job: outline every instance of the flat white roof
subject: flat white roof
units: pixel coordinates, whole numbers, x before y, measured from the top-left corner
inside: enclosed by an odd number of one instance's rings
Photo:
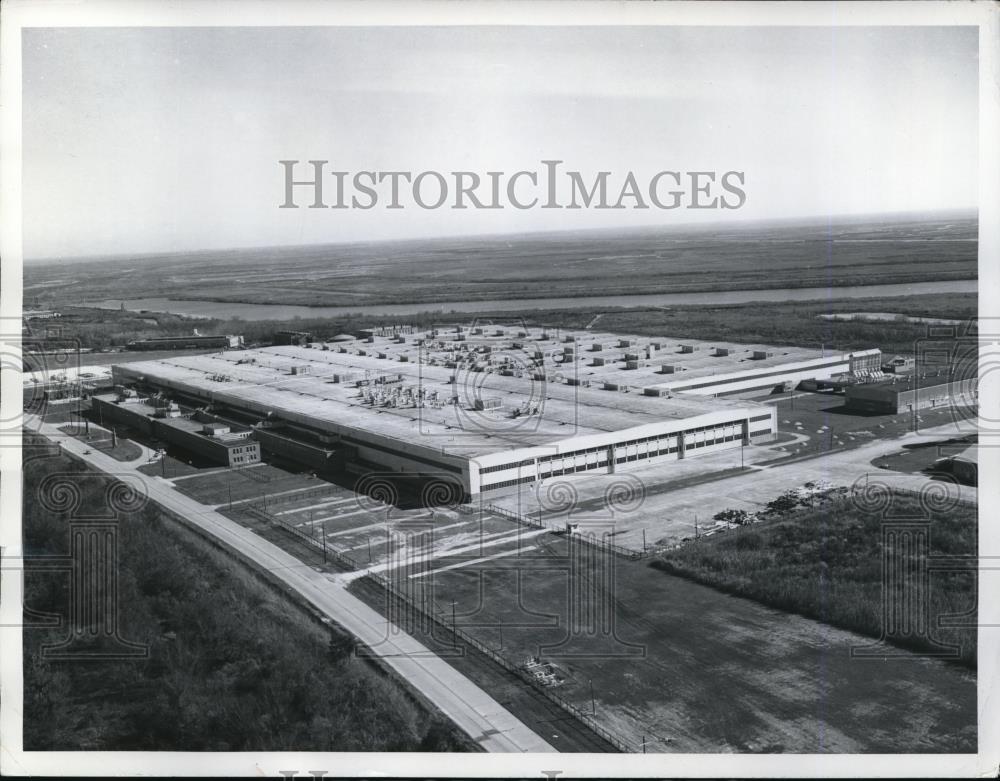
[[[551,375],[563,374],[563,379],[532,380],[530,374],[520,377],[445,367],[440,359],[448,353],[406,345],[392,357],[386,349],[391,339],[378,339],[379,345],[353,342],[350,349],[387,353],[387,358],[295,346],[282,346],[195,356],[164,356],[156,360],[124,364],[117,368],[128,376],[169,381],[215,395],[222,402],[255,404],[278,415],[284,411],[357,429],[379,436],[468,457],[520,448],[553,444],[568,439],[705,416],[739,418],[755,412],[768,413],[770,408],[750,402],[737,402],[689,396],[649,397],[639,392],[625,393],[571,385],[564,381],[569,374],[546,361],[545,370]],[[402,380],[390,385],[436,396],[441,406],[373,406],[365,402],[358,380],[402,376]],[[500,399],[499,411],[476,411],[475,399]],[[529,410],[537,406],[541,414],[512,417],[513,409]],[[454,394],[460,398],[457,406],[448,403]],[[398,354],[407,354],[408,362],[398,361]],[[336,383],[335,376],[351,378]],[[294,366],[303,373],[290,374]]]

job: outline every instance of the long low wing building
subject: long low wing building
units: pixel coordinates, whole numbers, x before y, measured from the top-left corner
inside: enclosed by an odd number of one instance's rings
[[[587,471],[623,471],[655,461],[670,461],[774,439],[777,431],[774,408],[768,405],[685,394],[652,396],[626,385],[615,392],[579,379],[566,349],[500,341],[501,333],[468,342],[459,332],[446,342],[376,337],[327,345],[287,346],[162,359],[114,366],[115,384],[161,393],[189,406],[208,407],[217,415],[231,415],[259,429],[262,448],[286,440],[304,447],[339,448],[347,461],[378,471],[448,477],[459,482],[465,497],[547,477]]]

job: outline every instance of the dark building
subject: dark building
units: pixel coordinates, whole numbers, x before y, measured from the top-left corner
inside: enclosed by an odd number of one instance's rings
[[[970,381],[951,375],[941,375],[900,377],[893,381],[855,384],[847,386],[845,392],[845,406],[852,411],[879,414],[892,414],[936,407],[975,405],[979,398],[974,378]]]
[[[309,332],[284,330],[275,332],[273,340],[273,345],[283,345],[306,346],[313,340],[313,335]]]
[[[203,336],[199,335],[194,336],[162,337],[133,341],[126,344],[129,350],[170,350],[208,348],[233,348],[237,349],[243,346],[243,336],[219,335]]]
[[[231,426],[212,419],[205,421],[183,415],[176,404],[157,399],[152,400],[127,391],[112,395],[92,397],[92,411],[102,425],[118,422],[220,464],[241,467],[260,462],[260,444],[254,439],[252,430],[234,431]]]
[[[958,482],[972,486],[978,486],[978,446],[974,445],[959,453],[939,459],[931,466],[930,471],[936,473],[943,473],[952,475]]]

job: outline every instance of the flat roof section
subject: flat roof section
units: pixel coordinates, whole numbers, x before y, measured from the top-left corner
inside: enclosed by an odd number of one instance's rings
[[[472,345],[487,347],[499,354],[540,352],[565,371],[572,371],[578,380],[598,387],[611,386],[638,388],[684,383],[703,378],[707,381],[744,372],[777,371],[789,364],[828,360],[845,360],[848,353],[826,349],[782,346],[621,334],[573,329],[524,328],[483,325],[473,329],[439,328],[435,337],[432,330],[388,336],[375,336],[346,343],[329,343],[326,347],[355,354],[359,351],[386,361],[413,362],[423,353],[441,355]],[[323,350],[323,343],[317,343],[316,347]]]
[[[617,431],[670,420],[684,420],[705,415],[743,417],[749,409],[769,412],[770,408],[750,402],[736,402],[689,396],[655,397],[570,385],[563,381],[546,381],[433,365],[417,360],[404,362],[307,347],[279,346],[196,356],[179,356],[122,365],[119,370],[129,376],[173,382],[214,396],[223,402],[252,402],[264,410],[285,411],[362,430],[380,436],[428,446],[470,457],[516,448],[553,444],[570,438]],[[437,396],[437,406],[374,407],[366,403],[356,381],[388,377],[389,385]],[[476,399],[500,399],[500,409],[494,412],[472,410]],[[539,407],[540,414],[511,418],[512,410]],[[459,407],[449,404],[452,395],[459,396]],[[350,379],[336,383],[335,377]]]

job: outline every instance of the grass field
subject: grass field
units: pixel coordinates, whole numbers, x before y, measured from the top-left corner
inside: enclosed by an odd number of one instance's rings
[[[975,557],[977,549],[977,508],[960,506],[933,513],[916,498],[894,496],[890,515],[865,510],[862,504],[847,499],[819,508],[802,508],[783,518],[699,541],[661,554],[652,565],[670,574],[678,574],[737,595],[753,598],[764,604],[811,617],[879,638],[889,624],[883,609],[885,568],[882,557],[891,554],[882,532],[889,527],[886,518],[915,519],[928,525],[931,556]],[[977,607],[975,570],[964,572],[931,573],[927,611],[932,622],[939,616],[962,613]],[[939,630],[926,634],[889,631],[892,642],[921,650],[937,650],[942,643],[959,645],[961,662],[974,667],[976,662],[977,634],[975,628]],[[920,567],[919,554],[898,549],[907,567]],[[892,593],[893,605],[905,595]]]
[[[940,442],[919,443],[905,446],[897,452],[890,452],[883,456],[872,460],[872,466],[881,469],[913,474],[918,473],[924,473],[937,459],[958,454],[969,448],[973,440],[969,438],[962,437]]]
[[[134,297],[135,290],[156,290],[162,296],[184,299],[314,305],[331,305],[576,296],[785,287],[801,287],[975,278],[977,271],[977,219],[970,215],[916,215],[815,221],[571,232],[221,251],[92,260],[84,265],[33,263],[26,265],[26,282],[37,305],[93,299]]]
[[[79,423],[74,422],[59,428],[62,432],[91,445],[94,450],[98,450],[121,462],[128,462],[140,457],[143,450],[136,444],[123,437],[119,438],[116,445],[109,431],[93,426],[89,435]]]
[[[448,722],[426,708],[372,664],[351,654],[352,642],[337,630],[319,623],[259,576],[148,506],[120,517],[117,568],[120,637],[147,646],[149,656],[130,659],[60,660],[47,659],[42,645],[62,641],[67,628],[28,628],[24,633],[25,682],[24,743],[26,750],[323,751],[446,751],[478,749]],[[80,496],[79,516],[106,514],[105,478],[89,472],[67,457],[51,456],[33,461],[25,473],[26,609],[67,613],[66,575],[33,568],[30,556],[66,554],[68,542],[65,513],[49,512],[36,498],[46,477],[57,474],[69,475]]]

